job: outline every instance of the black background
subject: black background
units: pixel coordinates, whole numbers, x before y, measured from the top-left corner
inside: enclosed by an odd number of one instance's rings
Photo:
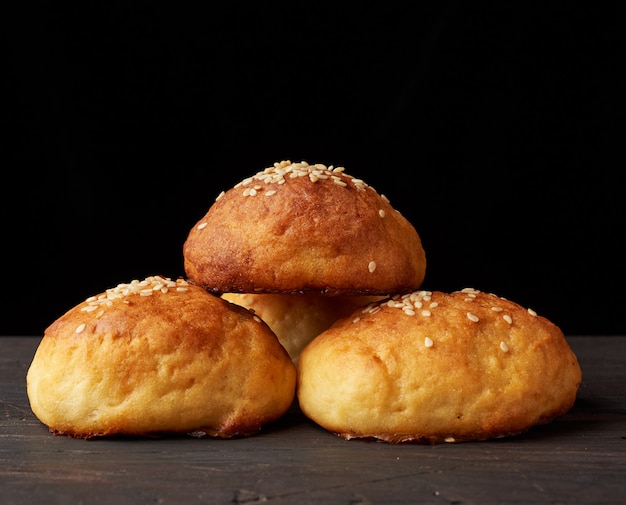
[[[428,261],[425,289],[449,291],[469,286],[493,292],[536,310],[560,326],[566,334],[623,334],[624,280],[620,243],[624,228],[624,186],[616,160],[614,111],[618,109],[615,68],[623,66],[616,49],[616,13],[596,7],[525,2],[521,4],[476,2],[366,3],[352,6],[294,3],[275,8],[263,2],[233,2],[212,10],[174,4],[164,7],[130,2],[121,6],[62,8],[52,2],[46,7],[13,6],[1,19],[8,53],[4,82],[8,113],[2,115],[7,130],[2,141],[2,244],[5,275],[1,304],[0,335],[41,335],[46,326],[82,299],[123,282],[155,274],[177,277],[183,274],[182,245],[190,228],[204,214],[220,191],[282,159],[341,166],[385,195],[412,222],[422,238]]]

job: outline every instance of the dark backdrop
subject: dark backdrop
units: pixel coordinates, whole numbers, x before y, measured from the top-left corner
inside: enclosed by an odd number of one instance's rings
[[[2,291],[0,335],[40,335],[48,324],[88,296],[133,279],[155,274],[183,276],[182,245],[188,232],[221,190],[281,159],[341,165],[383,193],[419,230],[429,263],[423,288],[446,291],[470,286],[502,295],[549,317],[568,334],[625,334],[622,254],[617,242],[624,229],[624,187],[613,154],[616,139],[614,113],[618,106],[614,70],[624,59],[616,50],[616,15],[600,7],[523,3],[516,7],[480,2],[435,2],[397,7],[390,3],[367,3],[352,7],[295,4],[278,10],[260,2],[199,10],[173,4],[165,8],[128,2],[124,7],[13,7],[1,19],[8,53],[3,94],[8,104],[2,150],[2,244],[5,281]]]

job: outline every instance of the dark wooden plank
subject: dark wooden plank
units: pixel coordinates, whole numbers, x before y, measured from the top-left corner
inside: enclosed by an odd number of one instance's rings
[[[2,337],[0,341],[0,486],[3,504],[106,503],[252,503],[265,501],[279,503],[494,503],[509,504],[532,503],[616,503],[626,490],[624,475],[626,468],[626,337],[569,337],[583,369],[583,380],[576,405],[567,415],[547,425],[535,427],[522,436],[481,442],[432,446],[414,445],[395,446],[377,442],[345,441],[307,421],[295,407],[284,417],[255,436],[243,439],[227,440],[189,438],[76,440],[52,435],[31,413],[25,390],[25,374],[39,339]]]

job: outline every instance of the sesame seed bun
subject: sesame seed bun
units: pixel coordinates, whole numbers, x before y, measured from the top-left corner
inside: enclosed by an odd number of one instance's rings
[[[550,321],[510,301],[471,288],[452,293],[417,291],[372,304],[338,321],[306,346],[299,357],[297,398],[303,413],[324,428],[345,438],[372,438],[391,443],[431,443],[473,441],[520,434],[535,425],[546,423],[565,413],[573,406],[581,380],[581,369],[561,330]]]
[[[226,438],[254,434],[265,424],[282,416],[292,404],[295,396],[295,366],[275,335],[265,323],[246,309],[230,303],[180,279],[175,281],[156,276],[118,286],[78,304],[50,325],[46,330],[27,373],[27,393],[33,413],[54,433],[83,438],[116,435],[153,436],[170,433],[189,433]]]
[[[385,295],[417,289],[424,279],[426,264],[424,249],[415,228],[385,198],[364,182],[347,174],[340,168],[283,161],[241,182],[220,196],[190,231],[183,247],[185,273],[191,282],[215,293],[311,293],[335,295]]]
[[[369,303],[380,300],[382,296],[360,296],[356,295],[340,296],[329,296],[313,294],[283,294],[225,293],[222,298],[252,310],[269,325],[296,365],[301,350],[314,338],[323,331],[327,329],[337,320],[350,314],[359,307],[365,306]]]

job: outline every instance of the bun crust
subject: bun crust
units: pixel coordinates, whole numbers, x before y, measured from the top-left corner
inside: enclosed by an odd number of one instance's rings
[[[425,253],[416,230],[386,199],[365,183],[344,173],[343,169],[300,163],[281,162],[243,181],[220,196],[209,209],[207,213],[191,230],[183,246],[184,268],[190,281],[216,293],[237,292],[260,293],[314,293],[356,295],[383,295],[417,289],[424,279],[426,264]]]
[[[254,434],[265,424],[282,416],[292,404],[295,394],[295,368],[286,351],[266,324],[244,308],[234,305],[180,279],[176,281],[160,277],[149,277],[143,281],[120,285],[74,307],[48,327],[40,343],[27,374],[27,392],[33,413],[54,433],[83,438],[113,435],[154,436],[169,433],[193,433],[226,438]]]
[[[479,440],[519,434],[538,424],[546,423],[568,411],[573,405],[581,379],[581,369],[561,330],[548,320],[510,301],[471,289],[452,293],[418,291],[379,302],[340,320],[312,341],[301,353],[298,366],[298,401],[304,414],[323,427],[345,438],[373,438],[392,443],[410,442],[432,443]]]
[[[295,363],[297,363],[301,350],[314,338],[329,327],[337,320],[350,314],[359,307],[365,306],[369,303],[380,300],[382,296],[333,296],[309,294],[269,294],[225,293],[222,298],[247,308],[253,311],[270,326]]]

